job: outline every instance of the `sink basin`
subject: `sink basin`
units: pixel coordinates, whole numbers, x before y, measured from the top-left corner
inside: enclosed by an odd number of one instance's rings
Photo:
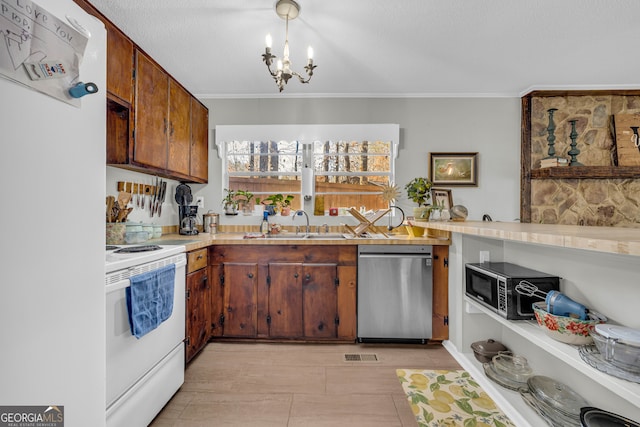
[[[281,234],[272,234],[265,237],[268,239],[290,239],[294,240],[315,239],[345,239],[344,235],[341,233],[316,233],[302,234],[285,233]]]

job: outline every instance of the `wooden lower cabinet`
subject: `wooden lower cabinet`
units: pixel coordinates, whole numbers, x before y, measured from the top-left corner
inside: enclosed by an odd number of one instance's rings
[[[315,340],[356,340],[356,248],[351,246],[270,246],[266,249],[258,246],[229,245],[210,247],[210,268],[212,283],[213,336],[233,338]]]
[[[198,352],[202,350],[207,343],[210,337],[211,315],[211,289],[209,281],[207,265],[207,249],[201,249],[187,253],[186,297],[186,321],[185,356],[186,362],[189,362]]]
[[[276,263],[275,263],[269,263],[268,268],[268,313],[267,321],[269,330],[268,335],[272,338],[305,338],[336,339],[339,320],[337,309],[338,302],[337,293],[338,282],[337,277],[337,264]]]
[[[223,337],[255,337],[257,333],[257,299],[258,267],[256,263],[239,263],[231,262],[223,264],[223,288],[223,307],[222,316],[217,316],[223,321],[222,326]]]
[[[432,261],[433,275],[432,334],[432,340],[447,340],[449,331],[448,304],[448,268],[449,246],[443,245],[433,245],[433,257]]]

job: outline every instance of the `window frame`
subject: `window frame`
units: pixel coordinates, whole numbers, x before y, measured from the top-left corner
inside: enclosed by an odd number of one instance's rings
[[[222,162],[221,173],[222,184],[221,189],[228,188],[230,175],[228,169],[227,141],[296,141],[304,148],[306,144],[310,149],[302,148],[302,168],[296,172],[286,173],[292,176],[299,176],[301,184],[301,193],[296,193],[306,200],[314,200],[316,195],[315,186],[315,180],[317,176],[375,176],[388,175],[391,185],[395,180],[395,164],[398,156],[400,132],[398,124],[339,124],[335,125],[327,124],[321,125],[217,125],[215,129],[215,142],[219,158]],[[316,155],[313,149],[314,144],[323,141],[390,141],[389,171],[381,173],[372,171],[362,172],[347,172],[329,171],[316,173],[312,165]],[[266,176],[283,175],[278,172],[266,171],[250,173],[254,176]],[[331,192],[323,192],[322,194],[358,195],[363,193]],[[331,153],[331,155],[348,155],[348,153]],[[311,178],[311,184],[305,182]],[[303,210],[306,204],[302,202]],[[381,154],[372,154],[373,157]]]

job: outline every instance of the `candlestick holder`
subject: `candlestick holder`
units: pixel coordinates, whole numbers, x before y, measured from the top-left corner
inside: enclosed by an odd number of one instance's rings
[[[554,131],[555,133],[556,126],[553,119],[554,113],[558,109],[554,108],[547,109],[549,116],[549,123],[547,128],[548,134],[547,140],[549,148],[548,149],[548,156],[545,158],[555,158],[555,146],[554,148],[555,140],[555,136]]]
[[[569,166],[584,166],[582,163],[578,162],[576,158],[580,151],[577,147],[577,138],[578,134],[576,130],[576,124],[577,120],[570,120],[571,128],[570,138],[572,142],[570,143],[571,149],[567,152],[571,157],[570,161]]]

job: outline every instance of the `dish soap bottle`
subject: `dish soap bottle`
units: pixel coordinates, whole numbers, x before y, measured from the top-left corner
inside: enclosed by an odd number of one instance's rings
[[[269,233],[268,213],[269,212],[265,211],[263,213],[263,217],[262,222],[260,228],[260,232],[265,235]]]

